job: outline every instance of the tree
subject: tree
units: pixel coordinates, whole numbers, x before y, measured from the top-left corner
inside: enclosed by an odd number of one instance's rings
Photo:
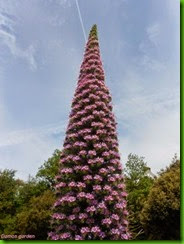
[[[15,179],[15,172],[17,171],[12,170],[4,169],[6,170],[0,171],[0,234],[13,234],[13,232],[11,232],[11,227],[14,222],[16,211],[18,205],[16,201],[16,197],[18,192],[18,188],[23,184],[23,182]]]
[[[56,149],[51,157],[46,161],[44,163],[39,169],[38,173],[37,173],[36,177],[42,181],[45,182],[48,187],[53,187],[55,182],[55,177],[58,171],[59,166],[59,162],[61,154],[61,151],[57,149]]]
[[[16,220],[14,228],[15,229],[17,234],[26,234],[35,235],[35,239],[38,240],[43,240],[47,239],[47,234],[49,230],[49,224],[50,216],[52,211],[51,208],[55,200],[55,196],[51,190],[45,190],[41,195],[37,196],[32,196],[28,202],[28,203],[22,205],[18,212],[16,216]]]
[[[61,154],[60,169],[56,177],[57,183],[55,187],[56,191],[57,200],[54,205],[54,212],[52,216],[52,230],[49,234],[49,239],[54,240],[116,240],[124,240],[130,237],[127,226],[126,193],[124,190],[125,186],[123,182],[122,170],[120,160],[116,130],[116,122],[112,110],[111,97],[108,89],[104,82],[104,74],[101,61],[96,26],[95,24],[91,29],[86,47],[83,63],[82,63],[77,87],[72,104],[72,109],[64,143],[64,147]]]
[[[15,179],[15,170],[5,170],[0,172],[0,234],[10,235],[33,234],[36,236],[36,239],[47,239],[47,234],[49,225],[49,221],[51,213],[51,208],[55,200],[55,196],[52,190],[48,188],[44,181],[38,181],[37,179],[30,177],[28,181],[25,182],[19,179]]]
[[[149,176],[148,172],[150,172],[150,168],[148,167],[146,162],[144,161],[144,157],[139,157],[138,155],[134,154],[130,154],[129,153],[127,162],[125,166],[125,175],[126,189],[128,193],[128,197],[127,198],[128,202],[127,206],[130,214],[129,215],[129,227],[132,234],[132,238],[135,239],[144,239],[144,232],[143,227],[140,220],[140,213],[146,200],[154,180],[151,176]]]
[[[154,183],[152,188],[148,196],[148,198],[144,205],[141,215],[141,222],[144,228],[146,235],[147,239],[154,240],[180,240],[180,161],[175,157],[172,162],[170,166],[160,172],[160,176],[158,178]]]

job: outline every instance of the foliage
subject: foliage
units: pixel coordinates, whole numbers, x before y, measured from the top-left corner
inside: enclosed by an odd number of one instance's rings
[[[36,177],[42,181],[45,182],[48,187],[53,186],[55,182],[55,177],[58,172],[60,156],[61,156],[61,151],[57,149],[56,149],[51,157],[46,161],[44,163],[39,169],[37,174]]]
[[[134,154],[130,154],[129,153],[127,162],[124,169],[125,175],[126,189],[128,193],[128,199],[127,197],[128,202],[129,218],[129,227],[132,234],[132,238],[135,239],[144,239],[144,232],[143,227],[140,221],[140,213],[147,198],[149,192],[154,180],[149,174],[150,168],[148,167],[146,162],[144,162],[144,157],[139,157],[138,155]]]
[[[38,179],[30,178],[26,183],[18,179],[15,179],[15,170],[5,170],[0,172],[0,234],[11,235],[34,234],[37,239],[47,239],[47,234],[49,225],[49,221],[51,212],[51,208],[55,199],[53,192],[46,186],[45,182],[36,180]]]
[[[16,201],[16,196],[18,192],[18,187],[22,185],[24,183],[23,182],[14,178],[15,176],[15,172],[17,171],[11,170],[7,170],[7,169],[3,171],[0,171],[0,234],[5,234],[9,233],[10,227],[12,224],[14,220],[14,218],[18,205]]]
[[[152,240],[180,240],[180,161],[175,157],[171,165],[164,170],[160,171],[160,175],[155,182],[150,192],[147,200],[142,211],[141,218],[141,222],[144,228],[146,234],[146,238]]]
[[[49,223],[51,212],[52,212],[51,207],[53,204],[55,200],[55,198],[52,191],[50,190],[45,190],[41,195],[32,197],[27,204],[23,205],[19,211],[16,216],[16,226],[14,227],[17,233],[29,234],[34,235],[36,240],[43,240],[47,239],[47,233],[49,229]]]

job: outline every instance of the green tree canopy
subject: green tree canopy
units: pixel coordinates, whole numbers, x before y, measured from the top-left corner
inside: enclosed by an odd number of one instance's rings
[[[146,235],[146,239],[157,240],[176,240],[180,239],[180,161],[175,157],[172,162],[170,166],[160,172],[160,176],[158,178],[155,182],[150,192],[147,200],[144,205],[141,215],[141,222],[144,228]]]
[[[140,157],[137,155],[132,153],[128,155],[128,159],[124,169],[125,175],[126,187],[128,194],[128,208],[130,213],[129,218],[130,225],[130,229],[132,233],[133,239],[142,239],[143,237],[143,228],[140,222],[140,212],[142,209],[154,180],[148,173],[150,172],[150,168],[148,167],[146,162],[144,161],[144,157]]]
[[[56,149],[53,154],[48,160],[44,162],[44,164],[40,167],[36,176],[37,178],[43,181],[48,185],[46,186],[53,186],[55,181],[54,179],[58,172],[59,165],[59,161],[61,156],[61,151],[57,149]]]

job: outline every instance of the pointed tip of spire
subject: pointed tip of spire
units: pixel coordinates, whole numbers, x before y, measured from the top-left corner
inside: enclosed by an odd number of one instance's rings
[[[92,38],[98,39],[97,30],[97,26],[98,25],[94,24],[91,29],[89,34],[89,38],[94,37]]]

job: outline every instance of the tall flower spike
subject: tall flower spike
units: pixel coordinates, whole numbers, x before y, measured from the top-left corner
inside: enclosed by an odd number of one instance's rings
[[[131,238],[128,229],[126,202],[126,194],[119,153],[115,119],[112,111],[111,96],[107,87],[104,81],[104,74],[100,54],[96,24],[91,29],[86,47],[83,61],[80,70],[79,78],[72,105],[70,117],[63,148],[61,156],[60,168],[56,180],[55,190],[57,199],[53,207],[53,213],[51,222],[52,230],[49,234],[48,239],[53,240],[126,240]]]

